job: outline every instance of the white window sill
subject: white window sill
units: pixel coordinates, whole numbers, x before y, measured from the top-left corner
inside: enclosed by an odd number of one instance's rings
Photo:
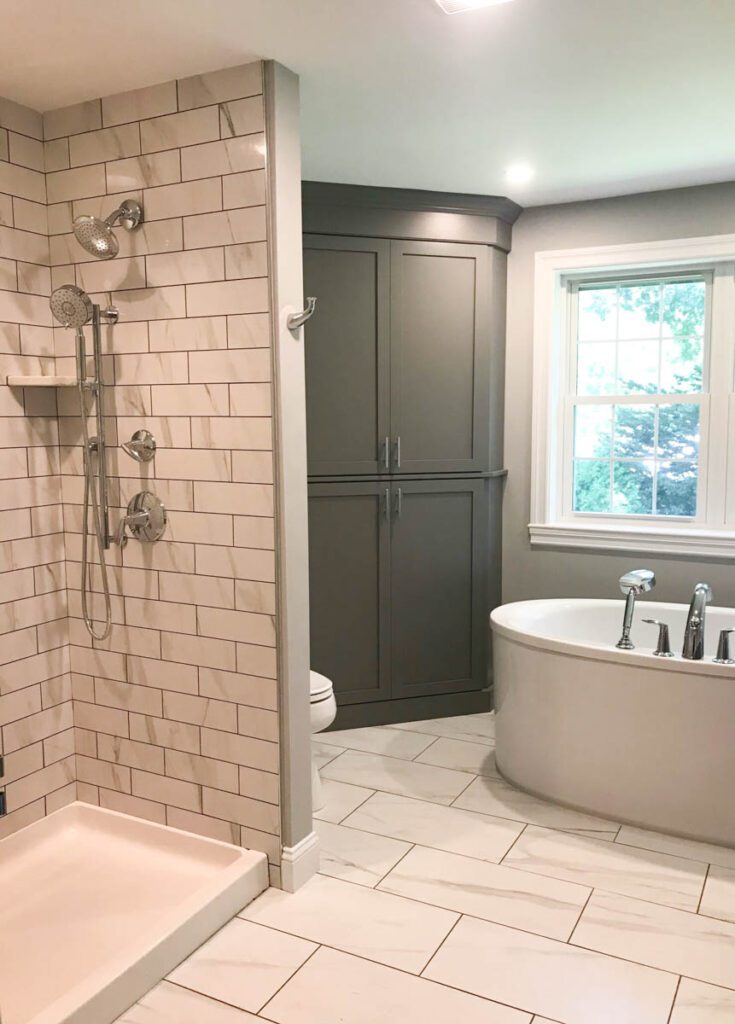
[[[673,555],[683,557],[704,557],[735,560],[735,532],[731,530],[716,531],[692,527],[630,525],[606,524],[586,522],[542,524],[535,523],[529,524],[529,534],[532,547],[566,548],[571,549],[638,552],[650,554]]]

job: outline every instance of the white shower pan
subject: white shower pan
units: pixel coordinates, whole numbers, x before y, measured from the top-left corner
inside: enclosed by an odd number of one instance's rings
[[[3,1024],[109,1024],[267,886],[267,863],[264,855],[82,803],[74,803],[0,841],[0,1019]]]

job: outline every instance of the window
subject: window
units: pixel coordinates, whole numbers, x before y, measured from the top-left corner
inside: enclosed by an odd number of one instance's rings
[[[538,254],[536,278],[533,496],[530,531],[532,543],[735,557],[735,238],[727,236],[649,246]]]
[[[572,471],[568,510],[574,514],[593,514],[695,518],[697,513],[702,400],[704,375],[707,281],[702,275],[684,278],[582,282],[570,286],[572,346],[567,463]]]

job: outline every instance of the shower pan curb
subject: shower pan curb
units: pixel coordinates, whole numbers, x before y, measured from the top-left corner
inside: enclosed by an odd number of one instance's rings
[[[0,959],[0,1012],[3,1024],[110,1024],[269,885],[266,855],[77,801],[0,841],[0,870],[7,885],[0,911],[0,931],[9,945]],[[38,964],[45,965],[39,979]]]

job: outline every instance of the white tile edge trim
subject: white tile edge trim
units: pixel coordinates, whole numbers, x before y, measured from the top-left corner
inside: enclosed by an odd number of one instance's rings
[[[312,876],[318,872],[320,855],[320,843],[317,833],[313,831],[292,847],[283,847],[281,865],[281,886],[285,891],[293,893],[305,884]]]

